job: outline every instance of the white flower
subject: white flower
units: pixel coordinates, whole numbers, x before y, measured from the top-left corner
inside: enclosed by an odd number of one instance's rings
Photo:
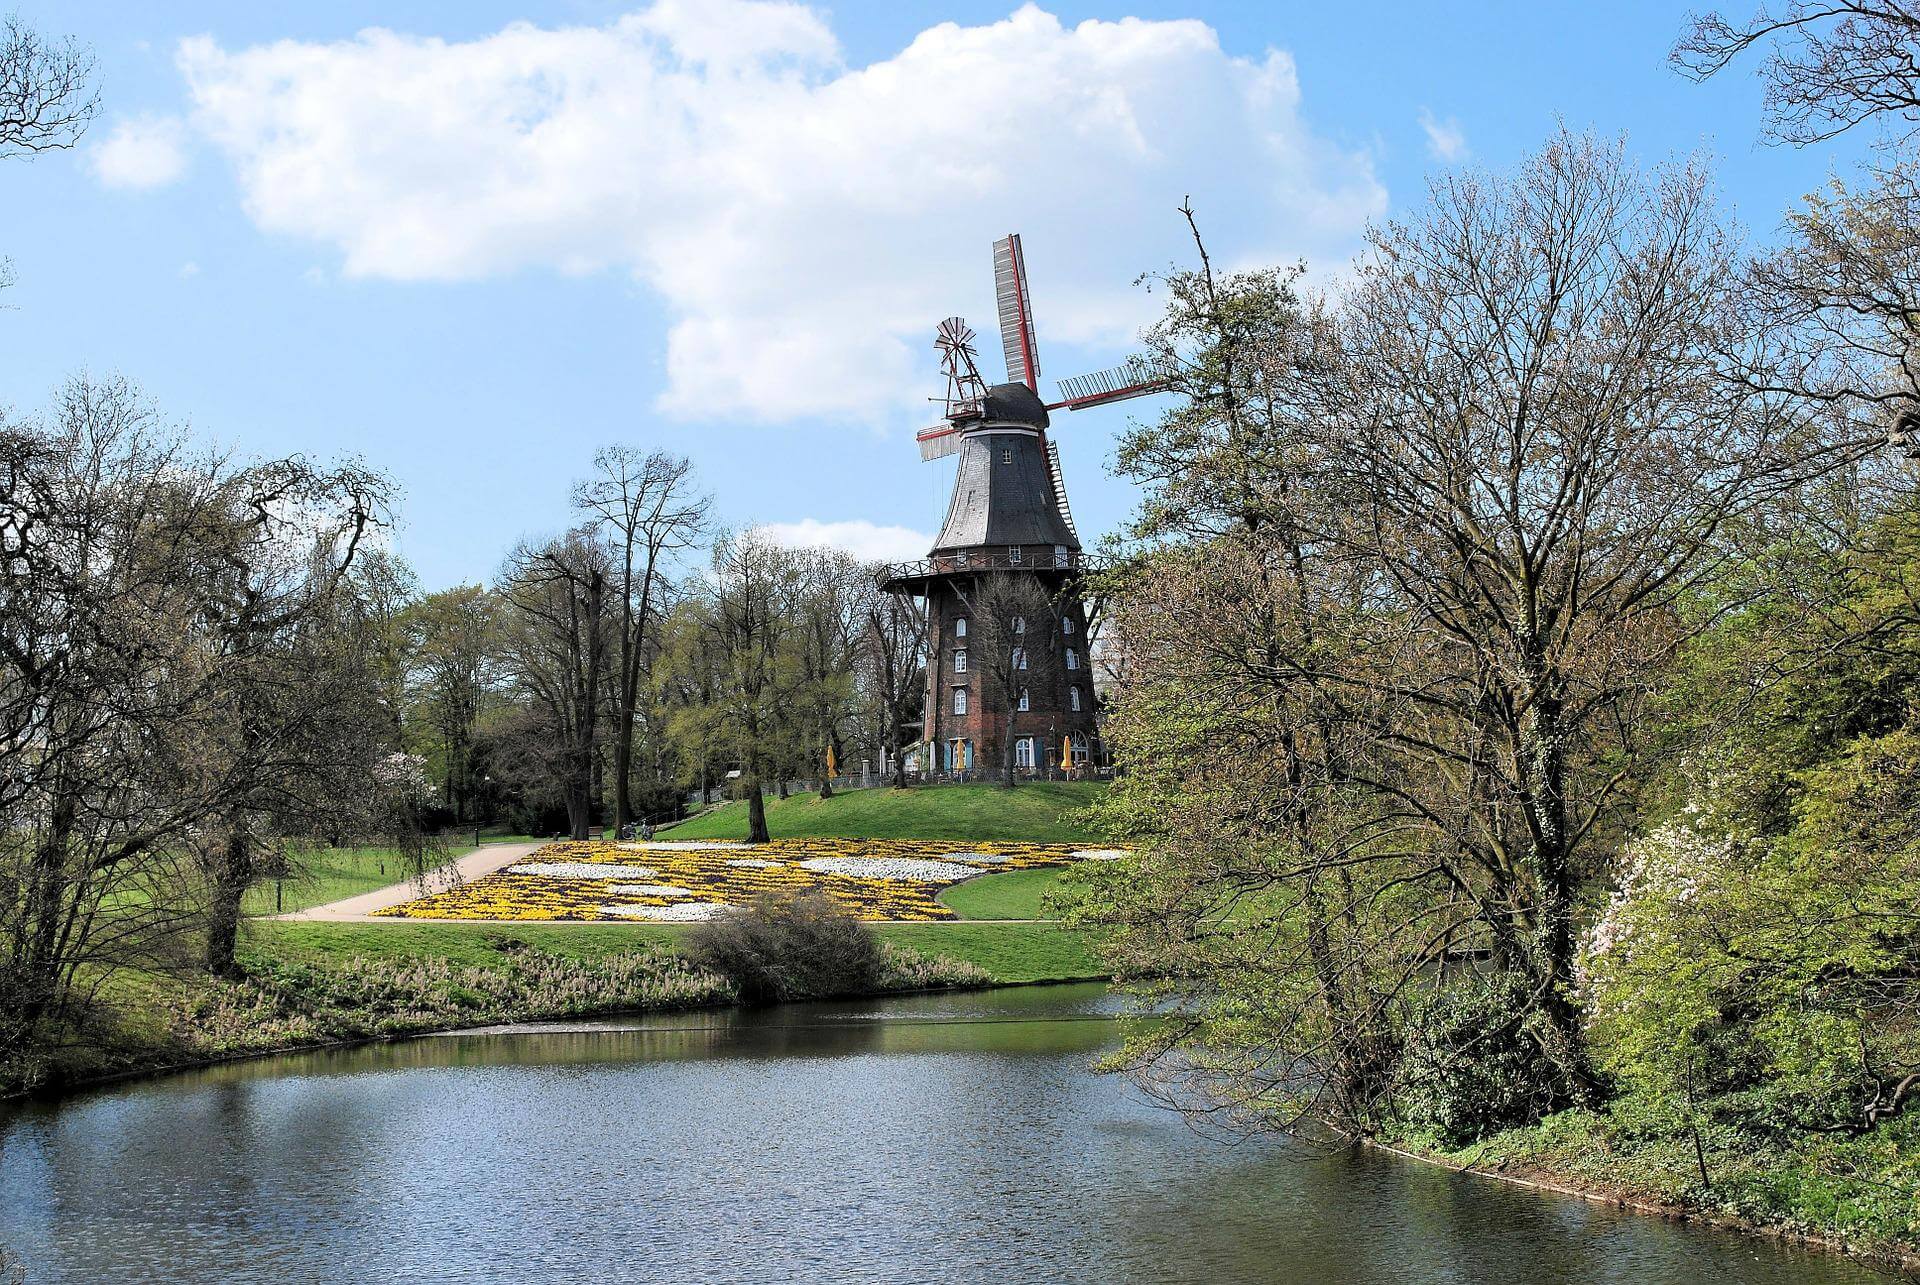
[[[597,908],[600,914],[613,917],[675,922],[694,922],[714,919],[728,913],[732,908],[720,903],[704,902],[683,902],[665,906],[631,905],[603,905]]]
[[[978,868],[944,860],[905,858],[819,857],[799,862],[800,867],[814,872],[838,874],[859,878],[892,879],[931,883],[951,883],[967,879],[979,874]]]
[[[655,868],[641,865],[558,861],[554,862],[525,862],[508,867],[508,872],[557,879],[610,879],[643,880],[655,878],[659,874]]]
[[[622,884],[612,886],[609,891],[618,895],[666,897],[671,898],[688,897],[694,895],[688,890],[671,885],[655,884]]]

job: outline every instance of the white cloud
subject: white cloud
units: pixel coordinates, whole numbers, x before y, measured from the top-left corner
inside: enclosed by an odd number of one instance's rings
[[[119,120],[102,142],[90,149],[89,160],[96,179],[105,186],[139,189],[157,188],[173,182],[183,174],[187,163],[185,128],[176,116],[139,116]]]
[[[842,550],[863,561],[909,561],[925,557],[933,542],[933,535],[900,526],[885,526],[862,520],[825,522],[810,518],[796,522],[761,524],[758,528],[777,544],[797,548],[826,548]]]
[[[1436,118],[1429,108],[1422,107],[1419,114],[1419,123],[1427,136],[1429,153],[1436,159],[1451,162],[1463,159],[1470,153],[1464,132],[1456,119],[1451,116],[1443,120]]]
[[[188,279],[198,276],[201,271],[200,265],[195,261],[190,260],[182,263],[178,270],[178,276],[183,279]]]
[[[827,414],[877,423],[922,416],[936,378],[930,343],[935,322],[957,311],[975,320],[989,369],[998,372],[987,246],[1010,229],[1025,233],[1044,358],[1062,340],[1121,348],[1156,304],[1130,285],[1137,272],[1188,257],[1175,207],[1191,192],[1213,243],[1234,260],[1342,259],[1386,200],[1367,155],[1330,146],[1302,122],[1293,63],[1283,51],[1231,56],[1201,21],[1090,21],[1071,27],[1030,4],[991,26],[934,25],[889,59],[849,67],[822,13],[796,3],[664,0],[603,26],[544,29],[520,22],[478,39],[453,42],[374,29],[332,44],[288,41],[230,51],[201,36],[178,49],[197,125],[233,163],[248,213],[262,229],[334,247],[346,275],[405,280],[472,280],[536,267],[568,273],[627,270],[660,298],[670,316],[664,408],[687,417],[740,416],[774,422]]]

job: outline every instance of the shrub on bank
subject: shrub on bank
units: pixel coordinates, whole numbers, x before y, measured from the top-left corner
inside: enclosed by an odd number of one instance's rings
[[[880,987],[886,967],[879,941],[853,915],[822,894],[807,892],[798,894],[764,893],[743,909],[700,924],[686,939],[687,954],[697,963],[731,980],[743,1002],[761,1003],[868,993]]]
[[[238,982],[210,982],[176,997],[169,1021],[180,1046],[206,1054],[225,1054],[337,1039],[396,1034],[483,1021],[527,1020],[646,1009],[679,1009],[727,1002],[731,992],[725,980],[668,951],[650,950],[580,960],[529,948],[496,967],[462,966],[440,959],[353,959],[337,964],[274,962]]]
[[[1459,1146],[1497,1132],[1536,1121],[1562,1104],[1567,1096],[1566,1077],[1542,1053],[1541,1016],[1523,977],[1506,972],[1466,980],[1441,988],[1417,1005],[1406,1026],[1396,1097],[1407,1124],[1447,1146]]]

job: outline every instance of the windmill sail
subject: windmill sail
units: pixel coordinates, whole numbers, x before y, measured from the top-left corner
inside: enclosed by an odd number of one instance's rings
[[[1021,242],[1018,234],[1011,234],[994,243],[994,271],[999,314],[998,319],[1004,349],[1008,382],[1020,382],[1037,391],[1040,372],[1034,335],[1033,316]]]
[[[961,434],[958,428],[951,426],[939,426],[921,431],[917,436],[922,461],[926,462],[946,457],[955,453],[960,449]]]
[[[1058,381],[1062,400],[1048,405],[1049,410],[1064,408],[1075,410],[1150,394],[1164,389],[1171,381],[1171,373],[1145,357],[1136,356],[1122,365]]]

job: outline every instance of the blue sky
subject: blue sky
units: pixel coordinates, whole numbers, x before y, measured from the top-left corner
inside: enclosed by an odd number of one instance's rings
[[[26,21],[91,43],[100,62],[104,112],[78,152],[0,166],[0,246],[19,278],[0,315],[0,401],[28,413],[73,371],[123,372],[204,438],[250,453],[353,453],[396,476],[406,493],[398,544],[430,588],[490,577],[514,539],[563,526],[568,485],[610,440],[690,454],[730,524],[770,523],[899,557],[939,524],[951,463],[920,464],[910,438],[939,382],[930,341],[938,319],[956,310],[974,321],[994,370],[989,244],[1009,229],[1024,233],[1048,378],[1114,363],[1154,302],[1130,283],[1184,252],[1174,207],[1190,192],[1221,259],[1340,265],[1366,221],[1419,204],[1428,174],[1452,165],[1511,166],[1562,120],[1625,135],[1643,159],[1711,148],[1727,200],[1758,237],[1858,144],[1799,151],[1760,144],[1760,89],[1747,66],[1706,87],[1683,82],[1663,62],[1685,10],[1669,4],[919,4],[519,3],[152,4],[23,0]],[[1071,498],[1084,535],[1119,525],[1133,498],[1106,470],[1115,435],[1147,402],[1074,416],[1058,424]]]

